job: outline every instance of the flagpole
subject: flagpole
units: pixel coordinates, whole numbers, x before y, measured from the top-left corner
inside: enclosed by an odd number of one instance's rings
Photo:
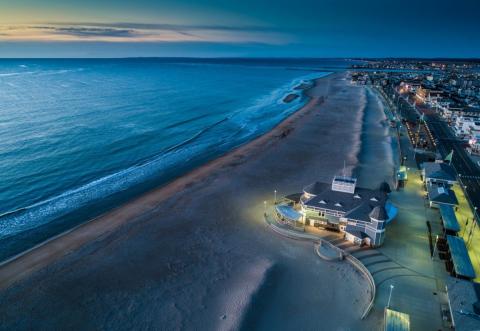
[[[447,155],[446,160],[450,161],[449,162],[449,165],[451,165],[453,159],[453,155],[454,151],[453,148],[450,153]]]

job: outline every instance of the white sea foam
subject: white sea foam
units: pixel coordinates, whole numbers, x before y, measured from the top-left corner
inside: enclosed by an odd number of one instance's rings
[[[346,171],[352,175],[354,169],[358,164],[362,146],[362,132],[364,120],[366,109],[368,102],[367,98],[366,91],[362,89],[361,91],[360,102],[357,109],[357,116],[354,125],[354,133],[352,141],[353,144],[349,154],[348,166],[346,167]]]
[[[21,75],[28,75],[37,73],[39,71],[25,71],[21,72],[16,72],[4,73],[0,73],[0,77],[18,76]]]
[[[188,153],[192,153],[192,147],[189,149],[173,150],[154,159],[146,163],[137,165],[131,167],[113,174],[100,178],[80,187],[67,191],[57,196],[42,201],[33,205],[13,211],[5,213],[0,216],[0,237],[7,237],[45,224],[56,218],[66,214],[90,203],[127,189],[148,179],[149,177],[160,174],[168,168],[173,167],[184,159]],[[195,149],[201,149],[201,145],[197,145]]]
[[[58,195],[29,206],[0,215],[0,238],[5,238],[46,224],[53,220],[94,202],[130,188],[135,185],[143,183],[153,176],[159,177],[168,170],[174,168],[195,156],[201,155],[204,151],[210,148],[217,148],[221,145],[230,149],[250,139],[267,130],[297,109],[304,101],[299,98],[286,107],[282,101],[283,96],[299,84],[308,80],[319,77],[319,72],[301,77],[259,98],[253,102],[252,106],[239,109],[228,116],[204,128],[189,138],[167,149],[161,154],[144,163],[135,165],[131,167],[95,180],[82,186],[64,192]],[[198,140],[207,133],[221,125],[234,126],[234,130],[230,132],[230,136],[218,141],[218,136],[206,137],[202,141]],[[53,71],[52,73],[65,73],[69,70]],[[284,109],[280,110],[278,105],[282,105]]]

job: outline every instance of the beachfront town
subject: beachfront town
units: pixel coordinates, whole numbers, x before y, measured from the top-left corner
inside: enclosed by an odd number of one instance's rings
[[[362,86],[377,94],[385,106],[386,124],[398,145],[398,162],[391,183],[384,182],[376,189],[357,186],[357,179],[340,170],[330,183],[317,182],[308,184],[298,193],[293,192],[277,198],[276,192],[270,220],[266,211],[266,220],[280,232],[289,236],[317,241],[317,255],[328,260],[349,260],[369,280],[371,301],[361,318],[366,318],[372,309],[383,310],[385,330],[409,330],[411,321],[422,329],[480,330],[480,233],[478,228],[480,200],[480,64],[473,62],[434,62],[388,60],[368,62],[361,66],[352,66],[350,76],[352,85]]]

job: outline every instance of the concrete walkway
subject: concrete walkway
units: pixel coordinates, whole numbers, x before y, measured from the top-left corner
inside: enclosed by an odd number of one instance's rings
[[[377,297],[372,315],[381,314],[387,303],[390,292],[390,285],[394,286],[392,293],[391,308],[410,315],[412,330],[448,330],[441,317],[441,310],[446,304],[445,286],[444,281],[447,275],[443,262],[437,259],[431,259],[427,221],[431,224],[432,238],[441,233],[440,217],[438,211],[427,207],[425,193],[418,168],[414,160],[414,152],[407,135],[406,129],[401,125],[399,140],[401,154],[407,157],[405,165],[407,169],[408,177],[405,187],[391,193],[390,198],[392,202],[398,209],[398,216],[387,226],[385,244],[378,249],[361,252],[354,254],[369,269],[375,280],[377,287]]]

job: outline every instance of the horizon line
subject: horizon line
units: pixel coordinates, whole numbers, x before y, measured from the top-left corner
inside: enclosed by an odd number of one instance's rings
[[[250,59],[254,60],[261,59],[290,60],[288,59],[305,60],[430,60],[443,61],[441,60],[450,61],[459,60],[463,61],[467,60],[474,61],[480,61],[480,57],[461,57],[456,56],[448,57],[443,56],[441,57],[420,57],[410,56],[406,57],[404,56],[400,57],[390,56],[366,57],[319,57],[297,56],[215,56],[139,56],[113,57],[0,57],[0,60],[21,60],[23,59],[28,60],[37,59],[41,60],[54,59],[86,59],[84,60],[93,59],[105,60],[112,59],[170,59],[202,59],[200,60],[209,59]]]

